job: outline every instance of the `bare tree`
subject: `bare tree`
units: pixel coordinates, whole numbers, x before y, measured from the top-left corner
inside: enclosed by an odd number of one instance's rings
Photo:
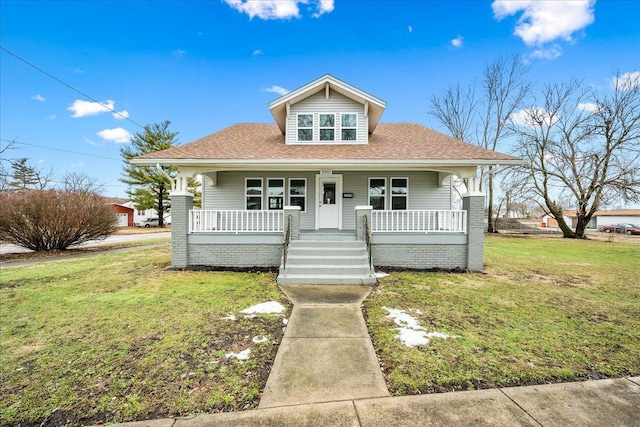
[[[600,206],[616,200],[640,201],[640,77],[631,75],[624,76],[616,75],[611,93],[605,94],[593,89],[584,89],[580,81],[572,80],[564,84],[549,85],[544,90],[541,104],[535,103],[514,117],[513,127],[519,134],[519,153],[528,163],[518,170],[526,180],[521,179],[524,191],[531,190],[540,197],[542,207],[557,220],[565,238],[584,238],[587,225]],[[574,203],[577,220],[574,229],[563,219],[563,211],[568,200]]]
[[[80,173],[76,172],[67,172],[63,178],[62,186],[65,191],[100,194],[104,191],[104,187],[97,179],[90,176],[83,172]]]
[[[532,63],[526,63],[519,55],[501,57],[487,65],[480,80],[465,87],[459,84],[451,86],[440,94],[431,97],[429,114],[447,128],[453,137],[495,151],[501,142],[513,134],[508,126],[511,115],[523,106],[531,86],[527,78]],[[495,168],[491,166],[482,172],[486,178],[487,204],[489,223],[489,232],[496,231],[493,225],[494,183]]]

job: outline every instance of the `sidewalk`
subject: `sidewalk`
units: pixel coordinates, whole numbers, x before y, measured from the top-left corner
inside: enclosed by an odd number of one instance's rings
[[[554,426],[562,427],[603,426],[640,426],[640,377],[482,390],[390,398],[359,306],[371,289],[365,286],[291,286],[281,287],[294,305],[287,329],[277,354],[258,409],[244,412],[202,415],[191,418],[164,419],[123,424],[129,427],[151,426],[156,427],[252,426],[353,426],[364,427],[411,426]]]

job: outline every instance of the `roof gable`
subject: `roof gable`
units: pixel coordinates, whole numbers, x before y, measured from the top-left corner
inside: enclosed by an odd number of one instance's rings
[[[365,106],[365,110],[367,115],[369,132],[371,133],[375,129],[386,106],[386,102],[344,82],[328,74],[327,74],[297,89],[292,91],[269,103],[270,110],[283,135],[286,129],[286,119],[290,105],[297,103],[319,92],[324,91],[332,90]]]

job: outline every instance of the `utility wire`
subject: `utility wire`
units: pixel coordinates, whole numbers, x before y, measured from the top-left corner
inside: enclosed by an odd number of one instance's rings
[[[15,140],[0,139],[0,141],[9,142],[15,142],[16,144],[20,144],[34,147],[57,151],[86,156],[93,157],[120,162],[123,159],[120,159],[109,157],[85,153],[68,150],[50,147],[33,144],[28,143]]]
[[[126,120],[144,129],[144,126],[134,121],[128,117],[103,104],[103,103],[97,100],[83,92],[77,89],[30,62],[23,58],[12,52],[0,45],[0,49],[4,51],[12,56],[44,74],[90,100],[95,102],[99,104],[108,110]]]

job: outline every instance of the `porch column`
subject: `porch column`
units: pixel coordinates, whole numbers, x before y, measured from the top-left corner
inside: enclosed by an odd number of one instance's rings
[[[300,206],[286,206],[283,208],[284,212],[284,227],[286,227],[287,220],[290,216],[290,233],[289,240],[299,240],[300,230]]]
[[[371,206],[356,206],[355,210],[356,218],[356,240],[366,241],[365,232],[365,217],[369,225],[370,230],[371,228],[371,219],[373,207]]]
[[[171,229],[172,265],[175,268],[183,268],[189,265],[188,235],[189,233],[189,213],[193,206],[193,194],[185,191],[174,191],[170,193],[171,203],[171,212],[172,220]]]
[[[467,269],[471,271],[483,271],[484,224],[484,194],[477,192],[466,193],[462,198],[463,204],[463,209],[467,211],[467,231],[468,235],[467,248]]]

